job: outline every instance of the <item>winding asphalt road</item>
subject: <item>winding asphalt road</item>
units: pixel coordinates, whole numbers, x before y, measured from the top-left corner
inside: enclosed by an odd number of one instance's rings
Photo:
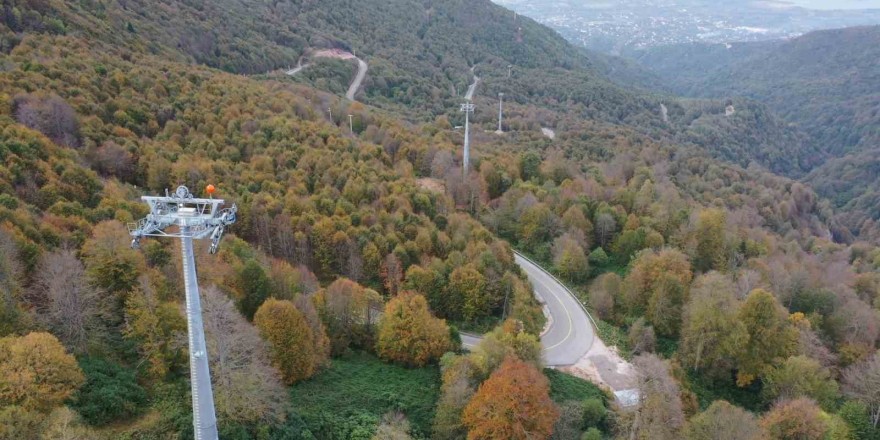
[[[348,90],[346,94],[347,99],[353,101],[355,100],[355,96],[361,85],[364,79],[368,69],[368,66],[366,62],[359,58],[355,57],[358,63],[358,71]]]
[[[515,257],[516,262],[526,273],[533,286],[536,297],[545,305],[545,313],[549,314],[548,324],[541,336],[544,359],[547,366],[567,366],[576,363],[591,347],[596,336],[589,316],[577,299],[558,280],[534,263],[517,253]],[[474,335],[462,334],[462,345],[466,348],[472,348],[479,344],[482,338]]]
[[[355,96],[365,78],[368,68],[368,64],[361,59],[350,53],[346,52],[339,54],[328,54],[325,52],[318,52],[313,55],[319,57],[345,59],[355,59],[358,63],[358,70],[351,83],[346,93],[346,98],[352,101],[355,101]],[[290,69],[284,73],[292,77],[310,65],[309,63],[305,64],[302,64],[302,59],[300,59],[296,68]]]
[[[480,78],[475,73],[475,66],[470,69],[472,76],[473,74],[474,82],[470,84],[464,98],[468,101],[472,101],[476,88],[480,82]]]

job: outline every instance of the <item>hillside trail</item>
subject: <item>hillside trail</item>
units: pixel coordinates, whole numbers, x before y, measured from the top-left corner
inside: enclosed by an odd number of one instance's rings
[[[480,81],[480,77],[475,74],[475,70],[476,66],[472,66],[470,70],[472,75],[473,75],[474,81],[469,87],[465,96],[465,100],[471,101],[475,92],[476,88]]]
[[[368,70],[368,65],[365,61],[351,53],[340,49],[327,49],[316,51],[309,56],[312,58],[329,58],[345,60],[349,60],[353,59],[357,61],[358,65],[358,70],[353,79],[346,93],[346,98],[354,102],[357,91],[360,89]],[[297,67],[284,72],[290,76],[295,75],[310,65],[310,63],[303,64],[300,57]]]

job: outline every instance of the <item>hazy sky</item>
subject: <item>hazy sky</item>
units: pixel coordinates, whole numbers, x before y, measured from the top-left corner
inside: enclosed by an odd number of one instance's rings
[[[880,9],[880,0],[783,0],[806,8],[819,9],[864,9],[875,8]]]

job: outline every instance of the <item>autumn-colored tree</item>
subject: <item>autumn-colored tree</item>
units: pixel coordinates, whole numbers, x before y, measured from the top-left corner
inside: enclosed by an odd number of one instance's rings
[[[589,249],[590,245],[593,232],[593,225],[586,217],[582,208],[576,205],[573,205],[564,212],[561,219],[562,225],[565,228],[569,231],[579,231],[584,237],[585,242],[582,244]]]
[[[659,336],[677,336],[680,328],[682,308],[688,297],[688,290],[692,275],[687,257],[679,251],[671,248],[667,248],[658,252],[652,251],[642,251],[632,264],[632,268],[625,281],[627,289],[624,298],[630,313],[643,314],[654,327]]]
[[[76,353],[84,353],[88,347],[90,340],[95,341],[101,334],[99,327],[99,314],[102,308],[102,300],[97,289],[90,285],[86,279],[84,267],[72,251],[57,251],[43,256],[38,267],[36,279],[29,298],[36,311],[38,320],[59,337],[63,344]]]
[[[624,265],[628,264],[639,251],[651,247],[646,244],[646,232],[645,228],[631,229],[625,230],[619,235],[611,246],[613,258],[618,264]]]
[[[312,354],[314,350],[314,337],[308,323],[302,313],[296,308],[292,302],[270,298],[261,305],[254,316],[254,324],[259,330],[262,337],[270,344],[273,364],[281,371],[284,381],[289,385],[312,376],[316,370],[315,360]]]
[[[383,260],[381,268],[381,275],[385,289],[385,292],[390,296],[394,296],[399,292],[404,276],[404,270],[403,265],[398,257],[392,253],[386,256]]]
[[[434,309],[438,309],[442,306],[441,301],[442,297],[439,293],[440,291],[435,273],[418,265],[412,265],[407,270],[405,276],[405,280],[403,285],[405,289],[423,293],[430,306]]]
[[[441,368],[442,382],[432,429],[433,437],[439,440],[454,440],[464,438],[466,434],[466,428],[462,422],[462,411],[476,391],[476,368],[470,356],[458,355],[450,352],[442,356],[440,364]]]
[[[847,421],[838,414],[833,414],[823,413],[822,415],[828,427],[824,440],[851,440],[855,438],[859,438]]]
[[[380,276],[382,257],[376,245],[372,242],[368,242],[363,248],[362,252],[363,268],[365,279],[373,281],[378,281]]]
[[[613,216],[607,213],[597,213],[595,220],[595,226],[594,230],[598,244],[604,248],[607,248],[611,242],[614,235],[617,230],[617,224]]]
[[[559,227],[559,220],[546,204],[540,203],[525,209],[520,220],[520,225],[519,236],[521,245],[527,248],[536,248],[540,246],[544,243],[550,242],[557,232]]]
[[[485,378],[490,374],[508,357],[513,356],[538,368],[542,368],[541,344],[539,339],[536,335],[526,332],[521,322],[509,319],[486,335],[471,355],[472,361]]]
[[[66,406],[62,406],[51,411],[43,422],[41,432],[40,438],[44,439],[61,440],[83,440],[99,438],[97,433],[91,428],[84,424],[80,415]]]
[[[747,342],[739,348],[736,355],[737,369],[737,383],[741,386],[746,386],[765,371],[767,366],[780,363],[797,350],[798,335],[797,331],[787,319],[788,314],[771,293],[761,289],[755,289],[749,295],[737,314],[738,319],[745,328],[749,336]]]
[[[18,253],[18,247],[10,234],[0,227],[0,337],[12,333],[18,329],[23,314],[19,303],[20,295],[22,270]]]
[[[125,326],[123,330],[124,338],[134,343],[140,356],[147,364],[147,372],[149,377],[155,380],[161,380],[171,371],[185,365],[186,360],[185,347],[178,343],[186,337],[186,321],[178,304],[158,300],[157,295],[147,279],[142,277],[140,287],[131,292],[125,303]]]
[[[47,333],[34,332],[21,337],[7,337],[0,339],[0,406],[16,405],[28,410],[47,411],[65,401],[84,381],[84,377],[74,357],[67,353],[57,338]]]
[[[405,415],[399,412],[393,412],[383,415],[382,420],[371,440],[412,440],[410,434],[411,426]]]
[[[829,428],[821,410],[815,402],[807,398],[794,399],[777,402],[770,411],[765,414],[761,420],[761,424],[765,431],[768,439],[777,440],[789,440],[793,439],[804,440],[822,440]]]
[[[232,422],[246,423],[263,422],[276,423],[284,418],[287,401],[287,395],[278,370],[271,365],[267,345],[261,337],[257,329],[238,312],[232,300],[214,286],[210,286],[204,290],[203,312],[207,350],[209,355],[213,389],[218,418]]]
[[[619,275],[611,272],[600,275],[590,284],[589,291],[589,302],[592,310],[598,315],[601,320],[611,320],[614,316],[616,301],[620,297],[620,293],[622,281]]]
[[[269,280],[269,289],[272,295],[278,299],[289,300],[293,301],[302,292],[301,285],[307,275],[303,274],[302,268],[295,268],[286,261],[282,260],[273,260],[267,272],[267,276]]]
[[[449,330],[444,321],[436,318],[431,315],[425,298],[420,294],[409,291],[404,291],[387,303],[382,317],[379,322],[376,349],[379,356],[386,360],[403,364],[409,366],[421,367],[428,363],[436,360],[452,347]]]
[[[580,438],[581,429],[583,422],[583,408],[581,402],[573,400],[569,400],[558,404],[559,415],[553,429],[551,440],[559,440],[576,439]]]
[[[314,344],[313,357],[313,361],[316,367],[322,367],[328,364],[331,351],[331,344],[325,328],[311,299],[305,295],[299,295],[294,301],[294,305],[303,315],[312,331]]]
[[[329,217],[325,217],[316,222],[311,230],[310,242],[314,253],[314,258],[318,265],[317,274],[331,274],[336,263],[336,255],[333,243],[333,236],[336,234],[337,230],[333,222]]]
[[[716,400],[705,411],[692,418],[689,422],[685,432],[685,438],[689,440],[761,440],[765,438],[765,434],[754,415],[734,405],[722,400]]]
[[[331,352],[335,355],[343,353],[352,345],[363,348],[373,347],[373,328],[377,315],[376,311],[382,304],[380,295],[376,292],[345,278],[340,278],[332,283],[325,289],[317,293],[313,299],[316,309],[324,324],[331,343]]]
[[[86,268],[86,272],[93,284],[110,296],[107,306],[109,311],[110,325],[116,325],[122,322],[125,295],[138,285],[138,280],[145,267],[144,255],[130,248],[130,235],[123,225],[117,221],[105,221],[96,225],[92,231],[92,237],[85,242],[82,249],[82,255]]]
[[[691,287],[690,298],[684,309],[679,356],[684,366],[693,370],[702,371],[706,369],[716,377],[722,377],[732,369],[734,364],[734,356],[739,348],[747,342],[748,334],[742,322],[736,317],[740,304],[736,297],[734,286],[728,277],[716,272],[710,272],[697,278]]]
[[[16,405],[7,405],[0,408],[0,439],[28,439],[35,438],[39,432],[41,423],[44,421],[45,415],[35,410],[28,410]]]
[[[470,265],[453,269],[446,288],[447,294],[443,309],[443,314],[451,319],[460,319],[471,321],[479,317],[488,316],[490,303],[485,287],[486,281],[482,274]]]
[[[728,256],[726,238],[726,212],[716,208],[704,209],[698,214],[694,233],[696,242],[695,252],[693,261],[695,270],[702,272],[710,270],[726,270]]]
[[[589,265],[586,254],[580,244],[573,238],[567,234],[555,240],[552,250],[554,266],[564,278],[574,281],[580,281],[586,278],[589,274]]]
[[[507,316],[522,323],[525,332],[533,334],[539,334],[542,330],[547,320],[531,288],[524,280],[510,272],[504,274],[504,276],[502,280],[508,304],[512,304],[507,307]]]
[[[880,353],[876,353],[860,363],[848,367],[842,374],[842,384],[843,392],[849,397],[863,404],[867,407],[870,417],[870,421],[876,431],[880,424]]]
[[[655,352],[656,346],[656,337],[652,326],[646,325],[644,318],[640,318],[631,326],[628,333],[629,345],[633,354],[636,355],[643,353],[651,353]]]
[[[817,361],[801,355],[788,358],[784,363],[764,375],[762,392],[766,401],[770,402],[780,399],[787,400],[802,397],[808,397],[814,399],[823,407],[830,408],[834,405],[838,395],[838,385],[832,378],[829,370],[821,366]]]
[[[18,122],[30,128],[38,130],[58,144],[70,147],[76,147],[80,145],[79,132],[79,123],[74,109],[62,98],[57,95],[28,94],[17,96],[15,100],[15,117]]]
[[[680,397],[680,389],[676,380],[671,376],[669,364],[652,354],[638,356],[634,360],[634,364],[639,372],[639,406],[632,416],[632,420],[623,427],[629,438],[644,440],[669,440],[680,439],[685,420]]]
[[[559,413],[549,396],[549,384],[547,378],[533,365],[524,362],[510,355],[479,388],[463,412],[463,422],[468,427],[468,440],[488,439],[521,439],[546,438],[550,436]]]

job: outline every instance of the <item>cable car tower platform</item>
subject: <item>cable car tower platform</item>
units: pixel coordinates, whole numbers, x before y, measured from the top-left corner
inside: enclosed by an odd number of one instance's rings
[[[193,248],[193,239],[211,239],[210,253],[215,254],[226,227],[236,222],[237,205],[223,209],[224,200],[209,198],[195,198],[186,186],[180,186],[172,195],[167,192],[165,197],[143,196],[142,200],[150,206],[150,214],[145,218],[127,226],[133,239],[131,245],[137,250],[142,238],[147,236],[180,238],[182,246],[183,271],[186,297],[186,310],[188,329],[194,434],[196,440],[218,440],[218,434],[206,345],[202,320],[200,298]],[[205,188],[210,195],[215,191],[212,184]]]

